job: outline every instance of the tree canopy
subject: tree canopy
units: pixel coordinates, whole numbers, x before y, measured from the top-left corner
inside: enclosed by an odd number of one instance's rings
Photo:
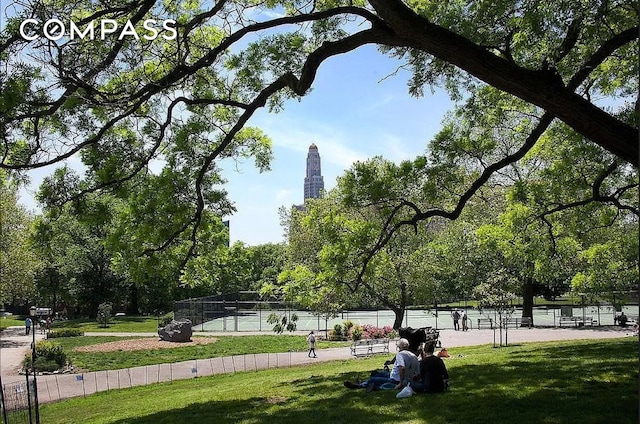
[[[0,304],[11,303],[19,304],[36,298],[36,288],[33,282],[34,275],[38,272],[40,265],[39,259],[33,250],[29,239],[30,229],[33,218],[24,207],[18,203],[17,188],[16,182],[8,178],[4,172],[0,171]]]
[[[516,182],[517,195],[539,206],[534,215],[544,222],[551,215],[570,207],[598,202],[636,215],[637,169],[639,158],[637,95],[638,89],[638,5],[634,0],[540,2],[536,1],[322,0],[222,0],[217,2],[168,0],[58,1],[46,2],[12,2],[5,6],[7,21],[0,35],[0,168],[16,173],[60,163],[77,154],[88,168],[84,179],[61,178],[54,190],[59,203],[91,193],[111,192],[117,197],[140,200],[138,207],[131,203],[131,223],[143,215],[154,216],[159,207],[165,216],[153,227],[154,219],[146,218],[148,236],[131,258],[173,249],[186,258],[198,256],[200,234],[207,234],[214,217],[232,209],[219,172],[219,161],[226,158],[253,157],[259,170],[269,169],[272,148],[268,135],[245,124],[263,106],[277,112],[287,98],[307,95],[324,60],[372,44],[413,72],[408,84],[409,95],[423,95],[428,88],[444,87],[457,104],[425,155],[376,175],[362,163],[345,179],[348,205],[377,205],[385,215],[359,275],[400,229],[437,216],[455,220],[473,196],[482,195],[482,187],[544,168],[539,181],[552,177],[554,183]],[[70,30],[75,24],[81,33],[94,24],[95,33],[84,36]],[[162,171],[150,171],[153,160],[160,160]],[[57,17],[63,25],[46,23]],[[561,187],[575,187],[570,195]],[[514,166],[530,161],[525,168]]]

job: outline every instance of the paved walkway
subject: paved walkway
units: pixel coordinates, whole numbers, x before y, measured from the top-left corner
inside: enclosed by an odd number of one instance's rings
[[[79,374],[38,375],[38,400],[43,403],[72,397],[88,395],[97,392],[102,391],[231,372],[252,371],[277,367],[285,367],[324,361],[343,360],[351,358],[349,347],[318,349],[318,358],[309,358],[306,352],[289,352],[266,354],[254,354],[195,360],[176,363],[137,367],[120,370],[90,372]],[[506,337],[509,344],[531,341],[543,341],[612,338],[631,336],[631,330],[614,327],[604,327],[586,328],[528,328],[509,329]],[[32,335],[26,336],[22,327],[12,327],[0,333],[0,365],[3,384],[23,382],[27,379],[18,373],[21,361],[30,350]],[[472,330],[465,332],[447,329],[440,332],[440,339],[443,346],[448,348],[487,344],[500,343],[500,332],[488,329]],[[87,333],[87,335],[114,335],[138,337],[157,335],[142,333]],[[216,336],[245,335],[249,333],[206,333],[194,332],[196,336]],[[36,340],[45,337],[37,331]],[[503,343],[506,336],[503,332]]]

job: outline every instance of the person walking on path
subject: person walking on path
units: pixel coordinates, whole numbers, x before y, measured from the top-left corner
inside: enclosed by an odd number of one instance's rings
[[[33,322],[31,318],[29,317],[28,316],[25,320],[25,331],[26,335],[29,335],[30,333]]]
[[[309,348],[308,357],[311,357],[312,352],[314,356],[312,357],[317,358],[316,352],[315,351],[315,347],[316,339],[313,331],[311,331],[308,336],[307,339],[308,345],[309,343]]]

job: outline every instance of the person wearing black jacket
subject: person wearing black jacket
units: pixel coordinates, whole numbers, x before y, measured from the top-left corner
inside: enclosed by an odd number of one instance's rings
[[[449,375],[443,360],[439,357],[434,355],[435,343],[431,342],[427,342],[424,346],[422,357],[420,361],[420,381],[411,382],[411,387],[414,392],[435,393],[444,391],[448,388],[449,382]]]

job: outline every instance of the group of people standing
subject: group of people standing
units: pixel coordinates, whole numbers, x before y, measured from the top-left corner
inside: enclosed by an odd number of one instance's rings
[[[49,332],[50,330],[52,321],[50,317],[45,318],[47,319],[40,319],[39,323],[40,329],[42,334]],[[35,325],[33,321],[29,316],[25,320],[25,331],[26,335],[30,335],[31,330],[33,326],[35,332]]]
[[[459,331],[460,329],[460,320],[462,323],[462,331],[466,331],[469,329],[468,324],[468,318],[466,310],[459,310],[453,309],[451,315],[453,320],[454,330]]]
[[[434,354],[435,342],[431,341],[424,343],[422,347],[418,349],[417,355],[409,349],[409,340],[402,338],[397,341],[398,351],[393,361],[388,361],[385,365],[390,362],[394,366],[388,371],[375,371],[367,380],[360,382],[344,381],[345,387],[352,389],[364,388],[368,391],[383,389],[393,389],[400,390],[396,397],[405,398],[417,393],[433,393],[445,391],[448,387],[449,375],[442,359]]]

